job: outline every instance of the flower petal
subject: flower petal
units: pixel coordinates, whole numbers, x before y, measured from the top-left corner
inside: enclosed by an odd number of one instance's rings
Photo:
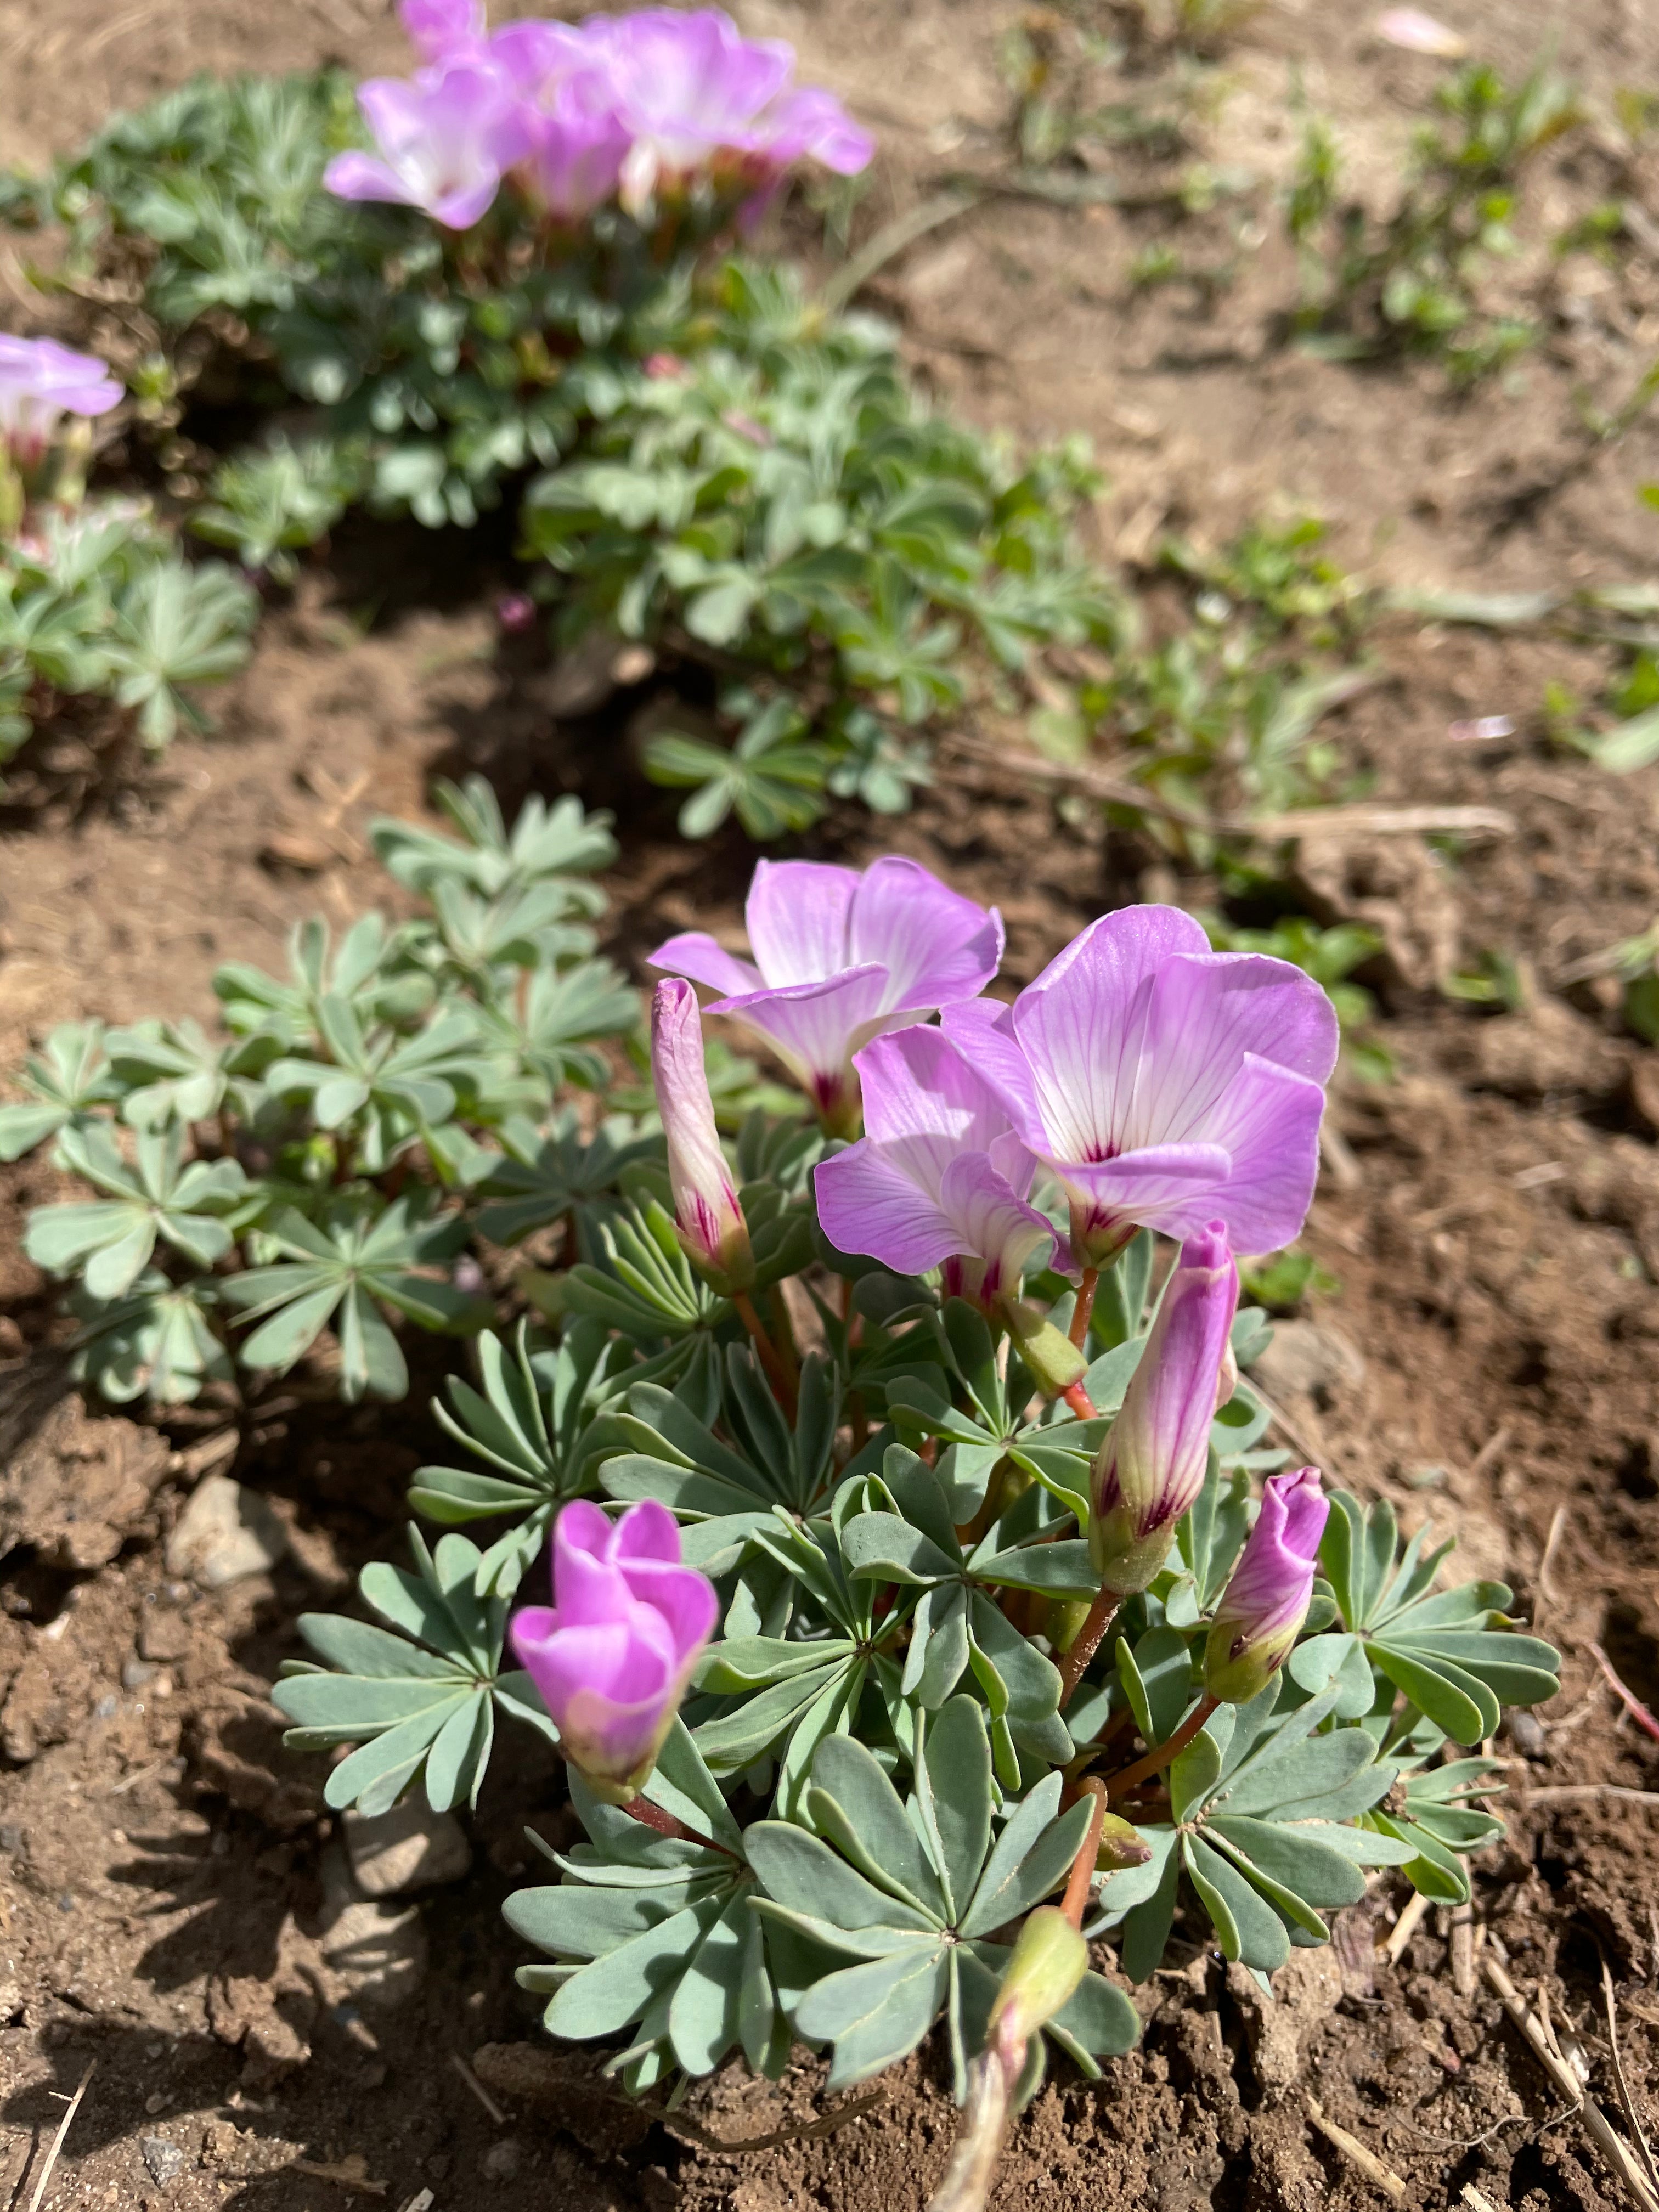
[[[1330,999],[1313,979],[1289,963],[1256,955],[1206,954],[1168,959],[1152,982],[1139,1038],[1140,1061],[1121,1139],[1122,1150],[1176,1141],[1216,1141],[1208,1118],[1234,1081],[1248,1054],[1322,1084],[1334,1066],[1340,1038]]]
[[[1325,1097],[1319,1083],[1250,1056],[1223,1099],[1206,1116],[1206,1136],[1226,1148],[1231,1163],[1229,1176],[1207,1207],[1225,1222],[1234,1251],[1259,1255],[1279,1249],[1300,1234],[1313,1194],[1318,1173],[1318,1135]],[[1172,1235],[1191,1233],[1205,1207],[1196,1202],[1192,1209],[1179,1202],[1167,1211]]]
[[[1002,955],[1005,934],[1000,915],[951,890],[918,862],[891,855],[872,864],[857,886],[848,921],[848,958],[854,964],[876,962],[887,968],[890,981],[884,1010],[932,1009],[977,994],[995,973]]]
[[[1126,1147],[1125,1128],[1139,1064],[1142,1021],[1154,974],[1163,963],[1180,955],[1206,951],[1208,943],[1200,925],[1177,908],[1141,905],[1107,915],[1081,933],[1016,1001],[1012,1019],[1015,1036],[1030,1066],[1038,1108],[1047,1134],[1041,1151],[1072,1162],[1109,1158]]]
[[[713,1003],[708,1011],[730,1017],[760,1032],[807,1089],[820,1101],[842,1085],[860,1027],[878,1017],[886,980],[884,969],[872,966],[847,969],[824,981],[733,996]]]
[[[989,1301],[1000,1291],[1017,1291],[1024,1270],[1041,1247],[1046,1260],[1053,1252],[1055,1233],[1047,1218],[1023,1200],[983,1152],[963,1152],[951,1160],[944,1178],[939,1201],[957,1231],[956,1251],[988,1263],[981,1294]]]
[[[754,992],[764,988],[764,979],[754,963],[738,958],[720,946],[712,936],[702,932],[687,932],[671,938],[648,957],[647,966],[669,974],[682,975],[726,995]]]
[[[938,1200],[908,1176],[867,1138],[817,1166],[813,1177],[819,1218],[824,1234],[840,1253],[875,1257],[900,1274],[919,1274],[939,1265],[958,1249],[957,1226]]]
[[[848,951],[848,916],[861,879],[857,870],[809,862],[769,862],[763,860],[757,863],[745,908],[745,922],[754,957],[767,986],[773,988],[824,981],[856,964]],[[864,955],[864,965],[877,956]]]
[[[1051,1162],[1067,1194],[1091,1226],[1104,1228],[1131,1224],[1158,1229],[1173,1237],[1186,1237],[1224,1212],[1224,1200],[1233,1164],[1231,1156],[1222,1146],[1206,1144],[1149,1147],[1100,1163]]]
[[[1035,1152],[1044,1153],[1050,1150],[1032,1071],[1014,1034],[1012,1007],[984,998],[953,1003],[941,1009],[940,1029],[959,1054],[997,1095],[1022,1141]]]

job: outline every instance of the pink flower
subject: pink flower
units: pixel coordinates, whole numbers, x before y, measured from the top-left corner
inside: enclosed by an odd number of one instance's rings
[[[358,105],[376,143],[376,153],[345,152],[330,161],[323,179],[327,189],[345,199],[392,202],[418,207],[449,229],[467,229],[489,209],[505,172],[526,154],[532,135],[520,100],[499,72],[462,60],[424,73],[414,82],[388,79],[369,80],[358,88]]]
[[[1255,954],[1212,953],[1200,924],[1174,908],[1141,905],[1107,915],[1082,932],[1007,1009],[986,1001],[945,1008],[945,1029],[1005,1097],[1015,1127],[1031,1151],[1054,1170],[1071,1203],[1073,1250],[1088,1266],[1109,1262],[1142,1224],[1184,1237],[1218,1220],[1237,1252],[1277,1250],[1298,1233],[1314,1191],[1323,1091],[1339,1046],[1336,1017],[1322,988],[1291,963]]]
[[[967,1297],[988,1311],[1000,1297],[1018,1296],[1024,1271],[1040,1251],[1046,1261],[1055,1243],[1052,1224],[1027,1201],[1036,1164],[1011,1128],[1002,1103],[935,1027],[912,1026],[866,1045],[854,1061],[862,1085],[866,1134],[860,1141],[817,1167],[814,1178],[820,1221],[830,1241],[842,1253],[872,1255],[903,1275],[944,1267],[945,1294]]]
[[[852,1055],[872,1038],[980,992],[997,969],[1004,944],[1000,916],[950,890],[915,861],[888,856],[864,872],[816,863],[760,861],[756,867],[744,913],[754,961],[735,958],[701,931],[675,936],[651,956],[651,965],[727,994],[709,1007],[761,1034],[805,1089],[830,1133],[850,1136],[857,1127],[858,1091]]]
[[[1218,1406],[1231,1396],[1236,1376],[1229,1338],[1238,1297],[1238,1279],[1223,1224],[1218,1220],[1184,1243],[1119,1413],[1099,1450],[1091,1473],[1091,1555],[1105,1588],[1124,1596],[1146,1589],[1164,1565],[1178,1522],[1199,1495],[1207,1469],[1211,1425]]]
[[[66,414],[94,418],[112,410],[125,396],[125,388],[100,359],[71,350],[50,338],[28,339],[0,333],[0,438],[19,467],[30,468],[40,460],[58,433]]]
[[[497,597],[495,611],[498,626],[504,634],[517,635],[529,630],[535,623],[537,613],[536,603],[528,594],[518,592],[503,592]]]
[[[1468,42],[1462,35],[1415,7],[1389,9],[1377,18],[1375,27],[1376,34],[1385,41],[1403,49],[1448,59],[1460,59],[1468,54]]]
[[[1329,1510],[1316,1468],[1309,1467],[1267,1480],[1261,1508],[1215,1613],[1205,1651],[1205,1686],[1210,1695],[1235,1703],[1245,1703],[1259,1692],[1287,1658],[1308,1612],[1321,1542]]]
[[[442,64],[457,58],[476,58],[485,50],[485,21],[482,0],[400,0],[398,13],[406,33],[422,59],[428,64]]]
[[[565,1505],[555,1525],[552,1548],[553,1606],[520,1608],[510,1626],[513,1646],[559,1729],[564,1754],[597,1796],[612,1803],[628,1802],[647,1779],[719,1614],[718,1594],[703,1575],[682,1565],[679,1528],[667,1508],[651,1499],[631,1505],[614,1523],[590,1501],[575,1500]]]
[[[679,1237],[689,1258],[723,1295],[746,1289],[754,1280],[755,1271],[747,1226],[732,1177],[720,1144],[705,1066],[701,1024],[696,993],[689,983],[677,979],[659,983],[653,999],[652,1025],[652,1076],[667,1144],[669,1176]]]
[[[791,89],[795,54],[787,42],[744,40],[722,11],[643,9],[613,19],[594,18],[585,27],[605,41],[607,72],[632,143],[621,175],[623,204],[636,215],[648,209],[658,192],[730,156],[742,172],[758,183],[805,155],[848,171],[865,167],[873,148],[828,93]]]

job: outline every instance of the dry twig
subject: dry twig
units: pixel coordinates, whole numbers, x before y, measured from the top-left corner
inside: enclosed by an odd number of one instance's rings
[[[29,2201],[28,2212],[38,2212],[54,2168],[76,2114],[81,2104],[98,2063],[95,2057],[88,2066],[68,2106],[51,2145],[46,2161]]]
[[[1551,1583],[1550,1571],[1565,1523],[1566,1508],[1564,1504],[1558,1506],[1552,1520],[1538,1570],[1538,1587],[1540,1598],[1553,1607],[1559,1603],[1559,1594]]]
[[[1618,2038],[1615,1996],[1610,1970],[1604,1954],[1601,1960],[1604,2002],[1607,2014],[1609,2049],[1614,2077],[1625,2117],[1641,2155],[1647,2178],[1656,2194],[1659,2197],[1659,2172],[1625,2070]]]
[[[1397,1965],[1429,1907],[1429,1899],[1415,1889],[1402,1909],[1394,1929],[1381,1948],[1391,1965]]]
[[[1574,1785],[1552,1785],[1517,1793],[1517,1803],[1522,1812],[1533,1804],[1545,1801],[1580,1801],[1603,1796],[1635,1803],[1659,1806],[1659,1793],[1604,1783]],[[1517,1766],[1521,1762],[1504,1762]]]
[[[497,2126],[509,2125],[509,2116],[486,2089],[467,2062],[458,2053],[451,2053],[451,2065]]]
[[[276,2171],[295,2171],[329,2181],[350,2191],[377,2197],[385,2196],[389,2187],[388,2182],[368,2179],[365,2161],[361,2154],[354,2153],[337,2163],[318,2162],[300,2159],[293,2160],[289,2166]]]
[[[1573,2069],[1551,2047],[1538,2018],[1529,2008],[1503,1966],[1493,1955],[1483,1959],[1483,1974],[1559,2091],[1572,2103],[1605,2158],[1644,2212],[1659,2212],[1659,2199],[1626,2142],[1613,2128],[1595,2100],[1588,2096]]]
[[[1357,2138],[1327,2117],[1317,2100],[1309,2095],[1306,2110],[1317,2130],[1371,2182],[1397,2203],[1404,2202],[1407,2185]]]
[[[681,2112],[660,2112],[654,2115],[660,2125],[684,2135],[702,2148],[714,2153],[731,2154],[768,2149],[828,2136],[849,2122],[866,2114],[885,2101],[885,2092],[878,2089],[849,2105],[811,2122],[734,2141],[723,2140]]]

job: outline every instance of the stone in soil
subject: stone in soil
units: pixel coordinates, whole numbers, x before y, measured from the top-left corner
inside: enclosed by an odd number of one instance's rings
[[[459,1881],[470,1870],[471,1854],[466,1833],[452,1814],[433,1812],[422,1796],[416,1796],[382,1815],[369,1817],[349,1811],[343,1821],[344,1838],[357,1888],[370,1898],[399,1895]]]
[[[1366,1363],[1356,1346],[1339,1330],[1325,1323],[1293,1320],[1274,1323],[1272,1342],[1251,1366],[1251,1375],[1273,1398],[1305,1395],[1325,1404],[1358,1386],[1364,1379]]]
[[[141,2138],[140,2148],[143,2162],[154,2181],[162,2187],[169,2185],[183,2171],[187,2162],[187,2154],[184,2148],[165,2137],[146,2135]]]
[[[205,1478],[194,1492],[167,1542],[165,1559],[169,1574],[192,1578],[204,1589],[217,1589],[252,1575],[268,1571],[282,1557],[288,1545],[287,1529],[265,1501],[225,1475]]]
[[[325,1918],[319,1942],[323,1958],[349,1998],[367,2009],[392,2011],[417,1995],[430,1964],[427,1936],[418,1908],[398,1909],[363,1899],[356,1892],[345,1852],[331,1845],[322,1860]]]

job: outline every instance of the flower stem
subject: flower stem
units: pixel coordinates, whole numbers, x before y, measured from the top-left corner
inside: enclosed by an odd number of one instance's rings
[[[1094,1305],[1099,1271],[1093,1267],[1085,1267],[1069,1329],[1070,1341],[1081,1351],[1085,1342]]]
[[[690,1841],[704,1848],[716,1850],[729,1856],[736,1856],[728,1848],[713,1838],[690,1828],[675,1816],[641,1795],[635,1795],[618,1808],[638,1822],[672,1839]]]
[[[1072,1868],[1060,1911],[1079,1932],[1095,1869],[1108,1802],[1106,1787],[1097,1777],[1087,1777],[1081,1784],[1079,1795],[1088,1795],[1093,1801],[1092,1814]]]
[[[1064,1401],[1079,1419],[1089,1419],[1096,1417],[1097,1410],[1080,1380],[1060,1394]]]
[[[781,1407],[792,1422],[795,1418],[797,1408],[796,1395],[775,1345],[747,1292],[736,1292],[732,1298],[733,1307],[752,1340],[759,1361]]]
[[[1164,1768],[1192,1741],[1222,1701],[1206,1692],[1193,1710],[1164,1743],[1148,1751],[1141,1759],[1107,1779],[1106,1787],[1109,1797],[1123,1797],[1133,1784]]]
[[[1066,1707],[1083,1674],[1114,1620],[1122,1601],[1119,1594],[1103,1587],[1097,1595],[1079,1632],[1060,1661],[1061,1686],[1059,1705],[1061,1711]]]

